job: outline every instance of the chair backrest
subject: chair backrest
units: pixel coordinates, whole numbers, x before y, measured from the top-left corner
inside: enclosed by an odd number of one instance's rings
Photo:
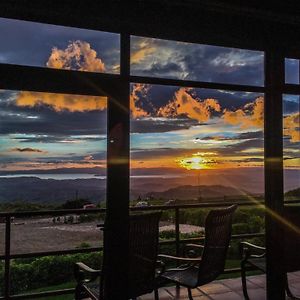
[[[233,214],[237,207],[238,206],[234,205],[227,208],[221,209],[211,210],[208,215],[205,222],[205,242],[203,251],[202,256],[202,261],[199,268],[198,279],[198,284],[201,285],[212,281],[224,271],[226,257],[231,237],[232,221]]]
[[[158,252],[159,226],[159,221],[161,214],[160,212],[148,213],[130,216],[129,239],[129,277],[128,275],[129,293],[128,298],[132,298],[137,297],[146,293],[152,292],[155,286],[155,277],[156,263]]]
[[[283,211],[283,220],[282,224],[283,228],[284,244],[284,261],[285,269],[287,272],[300,271],[300,254],[299,256],[300,250],[300,208],[295,206],[289,206],[291,207],[286,206]]]

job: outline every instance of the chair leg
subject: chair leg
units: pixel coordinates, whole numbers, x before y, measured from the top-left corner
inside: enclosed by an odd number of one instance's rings
[[[79,300],[83,299],[83,294],[82,287],[80,283],[78,283],[75,288],[75,300]]]
[[[289,287],[287,272],[285,275],[285,285],[286,295],[291,299],[296,300],[300,300],[300,298],[295,296],[294,296]]]
[[[247,290],[246,272],[245,262],[243,260],[241,263],[241,277],[242,283],[243,293],[245,300],[249,300],[249,298]]]
[[[159,300],[159,295],[157,287],[154,291],[155,300]]]
[[[188,294],[189,300],[193,300],[192,293],[190,288],[188,288]]]

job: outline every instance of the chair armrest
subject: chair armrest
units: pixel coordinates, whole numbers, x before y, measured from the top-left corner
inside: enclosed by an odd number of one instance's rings
[[[96,270],[92,268],[88,267],[88,266],[81,262],[79,262],[75,264],[74,269],[74,276],[78,284],[79,283],[86,283],[90,282],[94,280],[99,276],[101,275],[101,270]]]
[[[251,257],[254,258],[261,258],[265,256],[265,253],[266,249],[267,248],[252,244],[248,242],[240,242],[239,247],[241,257],[245,260],[246,260]],[[261,254],[256,254],[256,253],[260,253]]]
[[[78,269],[80,269],[88,273],[96,274],[100,275],[101,274],[101,270],[98,270],[91,268],[83,263],[81,262],[79,262],[75,264],[80,268]]]
[[[203,245],[197,244],[187,244],[186,247],[195,248],[199,248],[203,249],[205,247]]]
[[[192,263],[201,262],[201,257],[195,258],[190,258],[180,257],[168,255],[167,255],[162,254],[158,255],[158,258],[163,260],[164,259],[171,260],[175,260],[181,262],[190,262]]]

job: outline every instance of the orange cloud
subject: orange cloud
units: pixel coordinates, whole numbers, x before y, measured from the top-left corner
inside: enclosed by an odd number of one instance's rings
[[[283,120],[284,128],[284,135],[290,137],[290,141],[296,143],[296,142],[300,142],[300,113],[295,113],[284,117],[284,122]]]
[[[131,64],[137,64],[143,60],[146,56],[155,52],[156,48],[150,45],[150,42],[146,40],[142,40],[138,45],[139,48],[131,54]]]
[[[139,100],[140,99],[139,94],[146,95],[149,89],[149,86],[145,84],[134,84],[133,87],[133,89],[130,95],[130,107],[131,113],[133,118],[145,117],[149,115],[150,114],[143,109],[139,107],[137,107],[137,103]]]
[[[107,101],[106,97],[94,96],[88,96],[65,94],[61,94],[47,93],[35,92],[23,91],[18,94],[16,101],[16,105],[21,106],[33,107],[40,105],[47,105],[51,107],[56,111],[60,111],[67,110],[73,112],[78,111],[82,111],[103,110],[107,108]]]
[[[225,109],[223,112],[223,116],[224,122],[230,124],[230,125],[239,126],[243,128],[255,127],[262,128],[264,123],[264,98],[262,97],[258,97],[255,101],[247,104],[241,109],[235,110],[237,111],[232,111]]]
[[[96,72],[105,72],[105,65],[100,58],[97,57],[97,52],[90,47],[92,46],[88,43],[83,41],[78,40],[70,42],[66,49],[62,50],[55,47],[53,48],[50,56],[46,64],[47,67],[61,69],[74,70]]]
[[[221,108],[217,100],[213,99],[207,99],[200,101],[192,96],[192,95],[187,92],[191,90],[187,88],[180,88],[175,94],[173,99],[167,105],[163,107],[158,110],[158,115],[164,117],[174,117],[180,115],[185,115],[192,119],[198,120],[200,122],[205,122],[209,120],[211,116],[212,111],[220,112]]]

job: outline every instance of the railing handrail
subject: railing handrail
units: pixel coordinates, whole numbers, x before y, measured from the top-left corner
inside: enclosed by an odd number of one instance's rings
[[[17,258],[36,257],[79,253],[100,251],[101,247],[88,248],[51,251],[32,253],[11,254],[10,249],[10,244],[11,240],[10,233],[10,229],[12,217],[22,217],[45,216],[59,216],[71,214],[82,214],[105,213],[106,209],[104,208],[97,208],[93,209],[78,209],[48,210],[38,211],[6,212],[0,213],[0,217],[5,219],[6,232],[5,237],[5,252],[4,256],[0,256],[0,259],[4,259],[5,263],[5,283],[4,298],[0,296],[0,299],[26,299],[31,294],[23,295],[10,295],[10,260]],[[142,207],[130,207],[131,211],[167,210],[175,210],[175,226],[176,232],[175,239],[161,242],[163,244],[175,243],[176,247],[176,253],[178,256],[179,248],[179,244],[191,241],[191,240],[195,241],[195,238],[187,239],[180,239],[179,230],[179,219],[180,215],[179,213],[180,209],[201,208],[211,208],[229,206],[236,203],[239,206],[258,206],[264,208],[264,201],[252,200],[254,201],[242,201],[224,202],[224,201],[187,204],[163,205],[157,205]],[[72,292],[74,289],[68,289],[64,290],[48,292],[34,293],[35,297],[53,294],[62,294]],[[252,234],[247,234],[233,235],[232,239],[240,239],[257,236],[263,236],[265,233],[256,233]],[[290,200],[285,202],[285,204],[296,204],[300,203],[300,200]],[[226,270],[232,272],[236,272],[238,269]]]
[[[264,207],[264,201],[236,201],[232,202],[226,201],[218,201],[214,202],[208,202],[188,204],[184,204],[164,205],[154,205],[139,207],[132,206],[128,208],[132,211],[162,210],[182,209],[197,208],[205,208],[224,207],[229,206],[235,204],[239,206],[260,206]],[[80,214],[89,213],[87,214],[96,213],[105,213],[107,208],[95,208],[93,209],[67,209],[57,210],[55,209],[51,210],[29,211],[18,211],[4,212],[0,212],[0,218],[8,216],[13,217],[17,217],[46,216],[44,215],[58,216],[72,214]],[[285,201],[285,204],[293,204],[300,203],[300,199],[295,200],[289,200]]]

